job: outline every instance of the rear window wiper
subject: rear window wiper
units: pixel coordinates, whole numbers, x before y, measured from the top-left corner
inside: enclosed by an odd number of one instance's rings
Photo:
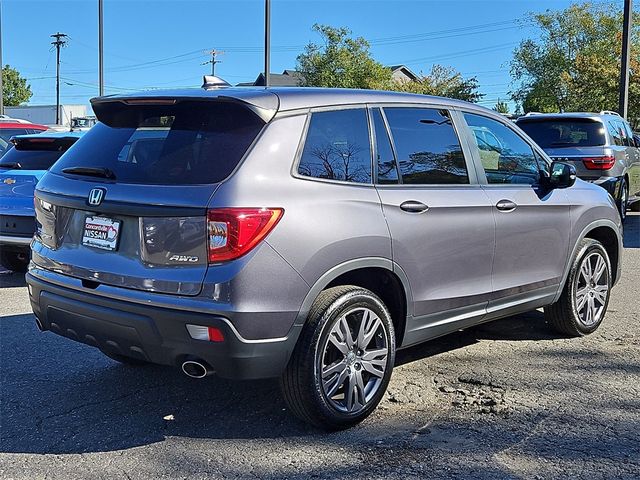
[[[110,179],[116,179],[115,175],[110,169],[102,167],[89,167],[78,166],[74,167],[63,168],[62,172],[68,174],[72,174],[88,176],[100,177]]]
[[[0,168],[13,169],[21,169],[22,167],[20,163],[18,162],[8,162],[4,163],[0,163]]]

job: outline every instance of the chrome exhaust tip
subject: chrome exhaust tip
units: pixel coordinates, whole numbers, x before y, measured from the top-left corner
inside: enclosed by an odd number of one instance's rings
[[[195,360],[188,360],[183,362],[181,366],[182,372],[186,375],[191,378],[200,379],[205,377],[208,375],[213,373],[207,366],[199,361]]]
[[[35,322],[38,329],[38,330],[42,332],[46,330],[44,326],[40,320],[39,318],[35,317]]]

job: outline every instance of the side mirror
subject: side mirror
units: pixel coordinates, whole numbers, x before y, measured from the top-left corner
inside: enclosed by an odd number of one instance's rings
[[[561,162],[553,162],[550,169],[550,174],[546,181],[548,188],[553,189],[569,188],[574,185],[577,177],[576,170],[574,166],[570,164]]]

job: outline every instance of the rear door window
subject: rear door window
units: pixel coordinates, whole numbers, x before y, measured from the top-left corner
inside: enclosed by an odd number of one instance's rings
[[[167,105],[142,105],[138,106],[117,104],[103,110],[99,123],[86,133],[71,152],[63,157],[51,171],[58,173],[69,167],[93,167],[110,169],[119,183],[171,185],[207,184],[220,182],[230,175],[259,134],[265,123],[260,118],[244,106],[228,102],[202,102],[186,101]]]
[[[443,109],[399,107],[384,108],[391,132],[403,184],[469,184],[469,179],[466,164],[462,149],[449,112]]]
[[[358,183],[371,183],[372,175],[371,150],[367,114],[364,108],[316,112],[312,113],[303,151],[298,168],[298,174],[307,177]]]

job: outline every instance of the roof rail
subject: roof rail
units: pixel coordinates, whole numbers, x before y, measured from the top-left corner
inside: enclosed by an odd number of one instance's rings
[[[540,115],[543,113],[539,112],[528,112],[524,115],[525,117],[528,116],[536,115]]]
[[[622,116],[618,113],[619,112],[608,110],[602,110],[601,112],[600,110],[600,115],[614,115],[620,117]]]

